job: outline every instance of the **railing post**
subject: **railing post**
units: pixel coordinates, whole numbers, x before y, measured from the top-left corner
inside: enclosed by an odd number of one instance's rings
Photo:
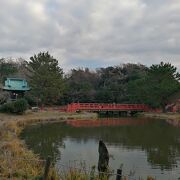
[[[116,180],[121,180],[122,174],[122,170],[121,169],[117,169],[117,171]]]
[[[51,159],[49,155],[48,158],[47,158],[44,172],[43,180],[47,180],[48,178],[49,168],[50,170]]]

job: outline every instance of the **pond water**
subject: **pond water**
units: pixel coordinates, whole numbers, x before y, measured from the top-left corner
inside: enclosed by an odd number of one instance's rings
[[[142,119],[136,118],[121,118],[117,119],[104,119],[93,121],[95,120],[77,121],[70,121],[62,123],[58,123],[33,125],[26,128],[21,135],[28,147],[45,159],[49,155],[54,159],[56,166],[61,167],[60,165],[69,165],[73,163],[77,167],[79,162],[85,162],[87,167],[91,167],[95,164],[97,168],[98,158],[98,146],[99,140],[103,140],[105,143],[111,156],[109,164],[110,168],[116,170],[122,164],[123,174],[127,175],[133,172],[133,176],[135,179],[140,177],[144,178],[150,175],[157,178],[156,179],[168,180],[178,179],[180,176],[180,129],[169,124],[163,120]]]

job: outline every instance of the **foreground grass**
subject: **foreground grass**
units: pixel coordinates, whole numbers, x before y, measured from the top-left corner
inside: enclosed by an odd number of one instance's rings
[[[76,113],[72,113],[50,112],[38,112],[34,113],[28,112],[23,115],[12,115],[4,114],[0,113],[0,179],[6,179],[10,178],[15,179],[31,179],[34,177],[39,177],[43,175],[44,161],[40,160],[38,155],[35,155],[32,151],[28,150],[23,141],[19,139],[19,135],[24,127],[31,124],[36,123],[44,123],[49,122],[60,121],[58,122],[64,121],[67,119],[74,119],[95,118],[96,116],[95,114],[85,113],[78,114]],[[53,178],[55,180],[59,178],[54,169],[51,168],[49,179]]]

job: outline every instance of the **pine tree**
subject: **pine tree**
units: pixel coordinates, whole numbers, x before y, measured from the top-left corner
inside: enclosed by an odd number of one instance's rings
[[[30,57],[30,62],[28,62],[28,67],[29,71],[31,71],[30,83],[32,90],[33,95],[37,98],[40,99],[43,104],[51,104],[56,103],[58,99],[62,96],[64,90],[63,71],[58,65],[58,61],[52,56],[47,52],[40,52],[39,54],[35,55],[32,57]]]

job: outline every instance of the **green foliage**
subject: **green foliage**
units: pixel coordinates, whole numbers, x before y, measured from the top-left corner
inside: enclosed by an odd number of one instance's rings
[[[133,81],[142,77],[146,74],[147,70],[147,69],[144,65],[138,64],[122,64],[124,65],[113,67],[101,68],[96,72],[98,73],[100,78],[99,83],[99,87],[97,93],[98,91],[96,98],[97,98],[99,102],[114,103],[129,103],[129,100],[127,91],[127,87],[129,83],[129,82]]]
[[[66,97],[66,103],[73,102],[91,102],[95,101],[95,91],[98,82],[98,78],[96,73],[92,71],[92,72],[87,68],[83,69],[72,69],[70,74],[66,77],[66,84],[67,88]]]
[[[7,101],[9,97],[9,93],[8,92],[0,91],[0,105],[5,103]]]
[[[27,109],[28,108],[28,104],[26,100],[24,99],[20,99],[14,102],[14,113],[20,114],[24,113]]]
[[[22,114],[27,110],[28,106],[28,104],[26,100],[24,99],[18,99],[18,100],[14,102],[10,102],[2,105],[1,107],[0,105],[0,112],[7,113]]]
[[[1,59],[0,60],[0,83],[4,83],[3,82],[8,76],[13,74],[17,72],[18,71],[16,65],[16,63],[11,60],[7,60],[3,58]]]
[[[30,106],[37,106],[39,103],[38,99],[39,101],[39,99],[35,97],[30,93],[32,92],[27,92],[29,93],[26,93],[24,97],[26,101],[27,101]]]
[[[13,113],[14,111],[14,103],[10,102],[8,103],[6,103],[0,106],[0,112],[7,113]]]
[[[41,100],[44,104],[52,104],[56,102],[57,102],[58,98],[61,97],[64,91],[64,86],[63,73],[62,69],[58,66],[58,61],[51,56],[48,52],[44,53],[40,53],[38,55],[34,55],[34,56],[30,58],[30,62],[28,62],[28,68],[31,73],[30,80],[30,85],[32,88],[32,95],[37,98]]]
[[[165,107],[168,102],[169,104],[169,98],[179,91],[180,93],[180,87],[179,83],[180,79],[180,75],[177,71],[177,69],[169,63],[162,63],[155,65],[153,65],[149,68],[141,64],[130,64],[130,63],[117,66],[110,66],[105,68],[101,68],[91,71],[87,68],[83,69],[72,69],[70,73],[63,77],[63,70],[58,65],[58,61],[47,52],[40,53],[31,57],[29,62],[22,60],[14,62],[10,60],[0,59],[0,84],[8,76],[14,74],[19,77],[24,77],[29,81],[31,90],[25,97],[25,98],[31,106],[42,104],[65,104],[73,102],[91,102],[114,103],[143,103],[148,104],[153,107]],[[0,98],[0,103],[5,101],[5,96],[1,91]]]
[[[141,78],[141,79],[134,81],[130,82],[128,86],[129,96],[132,102],[136,102],[149,104],[153,107],[161,107],[164,109],[166,105],[167,105],[169,101],[169,97],[176,93],[180,91],[180,82],[179,84],[180,77],[178,72],[177,71],[176,67],[173,66],[169,63],[165,63],[161,62],[161,63],[157,65],[153,65],[150,67],[148,72],[146,76]]]
[[[124,64],[120,66],[119,66],[103,68],[98,69],[95,71],[91,71],[87,68],[83,69],[73,69],[66,79],[66,82],[68,89],[66,93],[65,99],[67,100],[66,103],[73,102],[89,102],[118,103],[125,103],[129,102],[127,91],[127,86],[129,82],[140,78],[146,74],[147,70],[147,69],[144,65],[138,64]]]

